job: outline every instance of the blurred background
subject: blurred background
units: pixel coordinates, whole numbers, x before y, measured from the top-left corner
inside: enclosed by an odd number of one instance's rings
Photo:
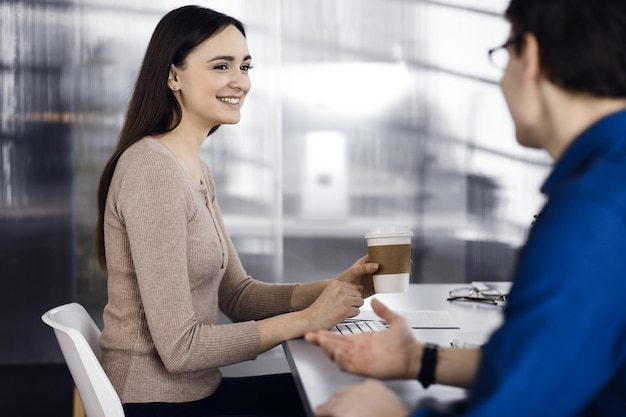
[[[206,0],[198,3],[237,17],[246,24],[254,68],[250,74],[253,85],[238,125],[224,126],[206,141],[202,155],[214,173],[222,213],[247,272],[255,278],[270,282],[300,282],[333,277],[367,252],[363,234],[375,226],[408,224],[414,232],[412,282],[460,282],[509,280],[518,250],[543,199],[538,190],[551,165],[546,154],[519,147],[498,82],[503,72],[489,63],[486,51],[505,42],[510,25],[501,17],[508,0]],[[6,299],[0,305],[0,395],[9,415],[41,415],[40,406],[50,415],[69,415],[70,379],[51,330],[38,319],[49,308],[74,300],[85,305],[99,324],[106,299],[106,278],[93,256],[96,215],[96,188],[101,170],[114,147],[147,43],[158,20],[168,11],[188,2],[166,0],[30,0],[0,0],[0,276]]]

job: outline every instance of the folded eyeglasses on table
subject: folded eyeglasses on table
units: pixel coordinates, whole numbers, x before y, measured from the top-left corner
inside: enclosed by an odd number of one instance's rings
[[[489,288],[483,289],[479,289],[475,287],[468,287],[470,286],[453,289],[449,293],[448,301],[460,301],[481,302],[493,304],[507,300],[507,295],[496,289]]]

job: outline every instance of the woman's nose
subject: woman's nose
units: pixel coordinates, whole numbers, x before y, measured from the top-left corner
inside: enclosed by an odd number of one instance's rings
[[[249,91],[251,87],[251,82],[249,77],[247,73],[240,70],[235,72],[231,80],[231,87],[239,89],[245,92]]]

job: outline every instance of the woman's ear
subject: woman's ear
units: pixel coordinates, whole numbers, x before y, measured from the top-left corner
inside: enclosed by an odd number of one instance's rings
[[[168,85],[171,90],[176,91],[179,89],[178,82],[177,74],[177,70],[175,66],[172,64],[170,68],[170,71],[168,77]]]

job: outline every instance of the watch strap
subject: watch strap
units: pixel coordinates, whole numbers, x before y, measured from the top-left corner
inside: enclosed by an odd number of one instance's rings
[[[430,343],[425,343],[424,346],[421,361],[420,371],[418,375],[417,379],[421,384],[425,388],[426,388],[435,382],[435,373],[438,357],[438,345]]]

